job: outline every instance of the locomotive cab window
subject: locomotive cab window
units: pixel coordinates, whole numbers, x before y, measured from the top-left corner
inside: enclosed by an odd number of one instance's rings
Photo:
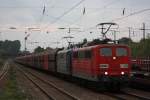
[[[116,51],[116,55],[119,56],[127,56],[127,49],[125,48],[117,48]]]
[[[100,51],[100,55],[103,56],[112,56],[112,49],[110,48],[101,48]]]

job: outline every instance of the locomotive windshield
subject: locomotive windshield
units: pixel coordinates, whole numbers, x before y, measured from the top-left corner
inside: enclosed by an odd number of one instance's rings
[[[116,51],[116,55],[119,56],[127,56],[127,49],[125,48],[117,48]]]
[[[110,48],[101,48],[100,51],[101,56],[112,56],[112,49]]]

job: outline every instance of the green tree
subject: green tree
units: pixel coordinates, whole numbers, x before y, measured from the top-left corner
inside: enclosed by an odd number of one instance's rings
[[[39,53],[44,51],[44,48],[43,48],[39,46],[38,47],[34,49],[34,53]]]
[[[142,39],[140,42],[136,43],[132,43],[130,46],[132,51],[132,56],[135,57],[145,57],[150,56],[150,51],[149,53],[150,47],[150,38],[146,39]]]
[[[127,45],[133,42],[130,38],[124,37],[118,40],[119,45],[120,44],[127,44]]]
[[[18,55],[18,54],[20,50],[21,45],[19,40],[12,41],[6,40],[4,41],[0,41],[0,53],[1,57],[5,57],[6,55],[6,57],[11,56],[13,57]]]

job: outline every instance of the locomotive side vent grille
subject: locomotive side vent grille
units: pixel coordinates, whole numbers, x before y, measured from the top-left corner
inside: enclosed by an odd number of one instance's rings
[[[128,68],[128,64],[120,64],[120,68]]]
[[[109,66],[109,64],[100,64],[100,68],[108,68]]]

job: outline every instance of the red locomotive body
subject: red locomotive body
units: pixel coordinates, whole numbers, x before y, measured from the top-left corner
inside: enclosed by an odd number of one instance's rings
[[[124,77],[128,78],[131,70],[130,59],[130,51],[128,47],[127,46],[119,45],[111,45],[105,44],[107,45],[99,45],[88,47],[81,48],[73,50],[72,71],[73,76],[90,80],[95,81],[101,81],[99,80],[105,81],[109,81],[111,77],[112,78],[116,78],[120,79]]]

